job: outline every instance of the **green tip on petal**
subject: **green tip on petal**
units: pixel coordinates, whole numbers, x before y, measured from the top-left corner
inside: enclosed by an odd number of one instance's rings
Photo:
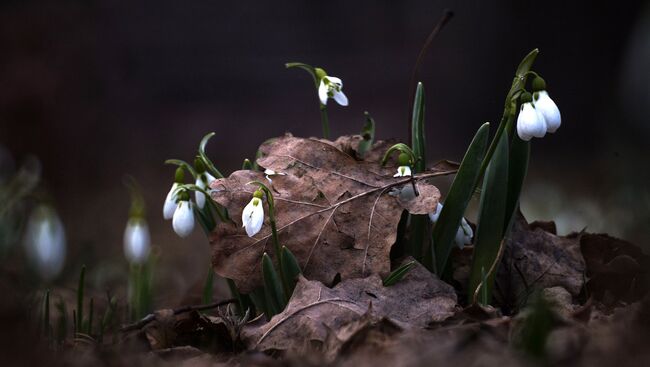
[[[532,84],[532,90],[535,92],[543,90],[546,90],[546,83],[544,79],[538,76],[537,76],[533,79]]]
[[[320,68],[315,68],[314,70],[317,77],[319,81],[325,77],[327,76],[327,74],[324,69]]]
[[[175,182],[181,184],[184,182],[185,172],[183,168],[179,166],[176,170],[175,173]]]

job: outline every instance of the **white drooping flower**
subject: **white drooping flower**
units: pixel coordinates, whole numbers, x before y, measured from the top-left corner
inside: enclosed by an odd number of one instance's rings
[[[397,170],[397,173],[392,177],[405,177],[410,176],[412,175],[411,168],[408,166],[399,166]]]
[[[265,169],[264,173],[266,178],[269,182],[270,183],[272,183],[272,176],[280,175],[283,176],[287,174],[283,172],[277,172],[273,170],[269,169]]]
[[[248,236],[252,237],[260,231],[263,224],[264,219],[264,215],[263,204],[261,198],[255,195],[243,210],[242,215],[242,227],[244,227]]]
[[[463,216],[460,226],[458,227],[454,242],[461,249],[466,245],[472,244],[473,230],[467,221]],[[428,214],[431,221],[435,224],[438,220],[443,207],[442,203],[438,203],[435,211]]]
[[[211,183],[217,179],[208,172],[203,172],[197,177],[195,185],[209,193]],[[206,199],[206,195],[199,191],[195,191],[195,199],[197,206],[202,210],[205,205]]]
[[[528,141],[533,137],[542,138],[546,133],[547,129],[544,117],[535,107],[532,102],[532,98],[529,93],[524,93],[522,96],[522,103],[517,121],[517,132],[519,137],[524,141]]]
[[[150,233],[146,221],[141,218],[130,218],[127,223],[123,239],[125,256],[130,263],[135,264],[140,264],[146,261],[150,252]]]
[[[41,205],[34,209],[30,216],[27,224],[24,238],[24,242],[29,260],[35,267],[38,272],[44,279],[49,280],[53,279],[62,269],[65,260],[66,250],[66,240],[65,231],[62,223],[56,212],[52,207],[45,205]]]
[[[319,98],[322,104],[325,105],[327,104],[328,98],[333,98],[339,105],[344,106],[348,106],[348,100],[346,96],[342,91],[343,84],[341,79],[336,77],[328,76],[323,76],[320,81],[318,92]]]
[[[166,197],[163,208],[163,215],[164,219],[168,220],[172,218],[177,207],[177,193],[176,191],[179,185],[176,181],[172,186]]]
[[[559,109],[553,100],[551,99],[546,90],[541,90],[533,93],[533,97],[534,103],[537,110],[544,118],[546,125],[546,129],[548,133],[553,133],[560,127],[561,123],[561,115]]]
[[[194,215],[192,205],[188,198],[181,198],[178,203],[175,211],[173,215],[172,223],[174,231],[181,237],[186,237],[193,231],[195,223],[194,220]]]

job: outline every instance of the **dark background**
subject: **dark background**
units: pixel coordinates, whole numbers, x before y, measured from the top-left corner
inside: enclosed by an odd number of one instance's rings
[[[106,261],[122,262],[122,236],[130,200],[122,184],[123,174],[133,174],[144,188],[153,240],[163,263],[173,267],[170,286],[184,287],[201,278],[208,246],[198,227],[190,240],[179,240],[161,214],[163,199],[172,182],[174,168],[162,164],[166,158],[191,159],[203,134],[216,131],[207,151],[222,172],[237,169],[245,157],[252,158],[260,142],[288,131],[301,137],[321,134],[317,97],[307,73],[283,68],[286,61],[300,61],[320,66],[342,79],[351,106],[344,108],[331,103],[329,110],[333,136],[359,132],[365,109],[377,120],[378,138],[407,138],[410,75],[420,47],[446,7],[456,15],[431,46],[418,77],[426,86],[428,158],[460,160],[475,130],[485,121],[498,122],[516,65],[533,47],[541,50],[534,68],[546,78],[550,94],[562,110],[562,126],[557,133],[533,141],[531,164],[522,206],[529,219],[556,219],[561,232],[584,229],[613,233],[644,245],[650,240],[647,229],[650,204],[647,140],[650,136],[650,17],[643,0],[613,3],[521,1],[330,1],[326,2],[204,1],[4,1],[0,7],[0,142],[19,162],[28,154],[36,154],[43,163],[44,186],[51,194],[68,231],[68,272],[76,273],[78,264]]]

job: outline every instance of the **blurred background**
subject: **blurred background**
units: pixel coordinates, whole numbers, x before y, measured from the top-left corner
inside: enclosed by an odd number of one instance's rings
[[[181,240],[162,217],[162,203],[173,181],[174,167],[162,164],[168,158],[192,159],[202,135],[215,131],[207,152],[225,174],[239,168],[243,159],[253,157],[260,142],[288,131],[300,137],[321,135],[317,97],[307,73],[283,68],[285,62],[300,61],[325,68],[329,74],[343,78],[350,105],[344,108],[332,103],[329,112],[332,136],[359,133],[366,109],[376,120],[378,138],[408,138],[409,80],[419,49],[446,7],[456,15],[430,47],[418,76],[426,88],[426,123],[429,161],[440,159],[460,160],[476,129],[485,121],[498,123],[515,68],[523,56],[537,46],[541,51],[534,68],[546,79],[550,95],[560,107],[563,125],[558,132],[533,141],[531,163],[522,201],[524,214],[531,219],[556,220],[560,234],[585,229],[623,237],[648,249],[650,210],[649,172],[650,105],[650,7],[647,1],[628,1],[621,9],[592,2],[465,1],[330,1],[326,2],[190,1],[4,1],[0,6],[0,150],[3,183],[33,154],[42,162],[42,186],[59,214],[66,232],[67,256],[59,282],[76,278],[82,262],[94,269],[90,279],[97,288],[107,288],[125,278],[122,239],[131,201],[122,181],[126,173],[136,178],[143,189],[152,244],[159,261],[160,304],[177,305],[179,292],[189,292],[204,279],[210,253],[208,243],[198,226],[190,238]]]

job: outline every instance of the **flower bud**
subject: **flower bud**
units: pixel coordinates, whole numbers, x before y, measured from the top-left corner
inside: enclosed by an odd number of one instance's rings
[[[49,280],[53,279],[62,270],[66,253],[66,240],[65,231],[62,223],[55,210],[51,207],[47,205],[40,205],[31,212],[27,225],[24,238],[24,242],[29,260],[35,266],[37,271],[44,279]]]

